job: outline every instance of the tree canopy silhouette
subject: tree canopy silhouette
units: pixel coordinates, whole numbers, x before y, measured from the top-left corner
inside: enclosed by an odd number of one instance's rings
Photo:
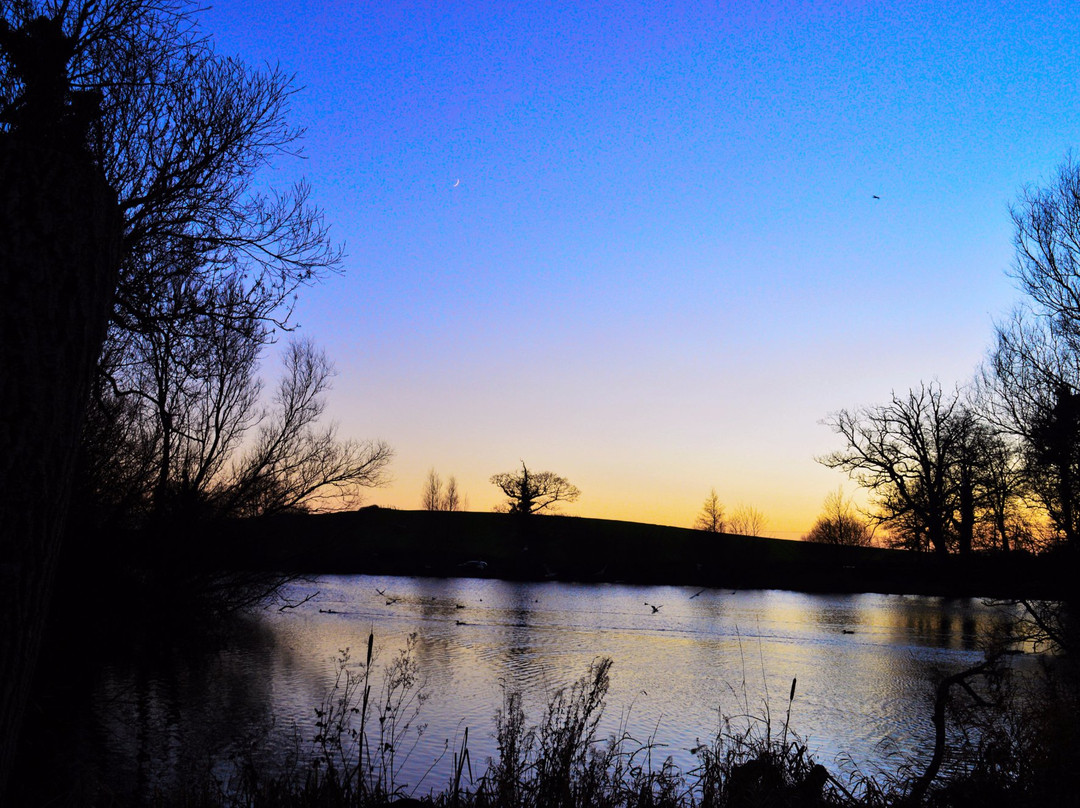
[[[996,343],[982,379],[986,387],[988,410],[996,424],[1020,443],[1024,481],[1048,515],[1058,537],[1071,547],[1080,547],[1080,329],[1080,166],[1071,158],[1061,165],[1054,179],[1045,187],[1027,187],[1012,211],[1016,260],[1013,274],[1029,299],[1007,320],[997,325]]]
[[[492,476],[490,481],[506,495],[507,500],[501,508],[507,512],[522,515],[528,515],[549,510],[555,510],[560,502],[572,502],[577,500],[580,495],[579,489],[564,478],[549,471],[531,472],[523,462],[520,471],[500,473]]]
[[[724,533],[727,526],[724,507],[720,500],[714,488],[710,490],[710,495],[706,498],[694,524],[695,529],[713,533]]]
[[[821,513],[803,540],[817,543],[847,546],[871,546],[873,537],[873,533],[867,522],[855,510],[851,502],[843,496],[842,490],[838,490],[827,495],[824,501]]]
[[[281,192],[257,188],[257,173],[278,155],[293,152],[300,132],[286,123],[291,80],[275,68],[253,69],[217,54],[196,23],[197,6],[184,0],[17,0],[0,4],[0,256],[6,286],[0,317],[2,454],[0,532],[0,794],[4,787],[47,610],[88,390],[97,364],[118,408],[128,408],[128,393],[162,395],[147,367],[167,351],[180,361],[197,354],[172,352],[176,336],[198,340],[207,321],[218,326],[217,334],[265,344],[276,327],[288,325],[296,290],[339,265],[340,256],[303,182]]]
[[[888,404],[832,413],[826,422],[844,440],[844,447],[819,459],[820,463],[846,472],[859,484],[869,490],[877,513],[875,518],[914,549],[931,549],[943,555],[957,541],[961,551],[969,550],[972,513],[968,513],[970,480],[965,476],[976,459],[967,446],[975,434],[975,416],[956,393],[948,396],[936,382],[909,391],[906,395],[894,394]]]

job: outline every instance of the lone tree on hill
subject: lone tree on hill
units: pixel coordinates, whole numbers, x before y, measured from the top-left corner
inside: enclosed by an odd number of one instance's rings
[[[720,501],[714,488],[713,488],[704,503],[694,525],[695,529],[712,533],[724,533],[727,526],[724,508]]]
[[[523,462],[520,472],[507,472],[494,475],[490,481],[499,488],[508,498],[500,510],[525,516],[549,509],[554,510],[559,502],[572,502],[577,500],[580,495],[580,490],[565,479],[549,471],[531,473]]]

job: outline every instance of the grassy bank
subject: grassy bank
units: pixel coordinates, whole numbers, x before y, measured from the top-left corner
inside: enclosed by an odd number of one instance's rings
[[[565,580],[787,589],[814,592],[876,592],[979,596],[1060,598],[1070,591],[1072,561],[1052,556],[977,554],[967,559],[876,548],[849,548],[619,521],[556,516],[519,518],[493,513],[405,511],[371,508],[349,513],[288,516],[199,527],[196,532],[178,526],[174,535],[131,534],[126,538],[129,558],[181,566],[271,569],[292,572],[495,577],[510,580]]]

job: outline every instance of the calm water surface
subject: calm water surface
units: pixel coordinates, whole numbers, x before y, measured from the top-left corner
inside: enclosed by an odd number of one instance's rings
[[[417,634],[415,657],[427,699],[419,718],[427,729],[402,767],[402,779],[425,791],[445,785],[451,764],[445,749],[458,747],[467,726],[474,770],[495,753],[493,716],[507,688],[523,691],[529,723],[539,722],[550,691],[577,680],[597,656],[614,660],[603,728],[605,734],[624,728],[640,741],[651,738],[686,771],[694,766],[690,748],[715,736],[721,715],[771,713],[775,727],[782,723],[792,678],[798,678],[790,725],[829,768],[894,769],[899,762],[929,747],[932,736],[929,704],[935,681],[981,660],[979,641],[1005,616],[978,600],[886,595],[813,595],[779,591],[739,591],[670,587],[343,576],[296,584],[286,594],[298,607],[262,613],[243,642],[196,665],[159,660],[145,666],[118,665],[107,671],[95,707],[105,745],[105,764],[141,783],[166,782],[172,770],[217,764],[250,742],[279,756],[311,750],[316,710],[332,685],[342,648],[362,661],[369,631],[374,631],[379,670],[402,648],[408,635]]]

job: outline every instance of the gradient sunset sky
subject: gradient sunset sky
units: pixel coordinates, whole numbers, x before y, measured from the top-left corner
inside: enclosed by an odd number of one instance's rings
[[[1013,261],[1008,207],[1025,183],[1043,181],[1080,141],[1080,18],[1073,3],[788,2],[784,3],[530,2],[219,2],[200,16],[221,54],[277,64],[297,77],[290,121],[307,129],[303,161],[282,159],[266,181],[280,185],[304,175],[346,252],[345,273],[301,294],[295,320],[338,366],[329,412],[344,436],[384,439],[395,448],[391,486],[369,493],[368,503],[417,509],[428,469],[456,477],[471,510],[488,510],[500,500],[488,477],[520,464],[565,475],[583,491],[570,514],[690,526],[712,486],[729,509],[743,502],[766,515],[768,535],[795,539],[808,529],[828,492],[855,486],[813,459],[839,446],[822,419],[838,408],[877,403],[926,379],[948,387],[969,382],[992,340],[993,325],[1020,297],[1007,273]]]

